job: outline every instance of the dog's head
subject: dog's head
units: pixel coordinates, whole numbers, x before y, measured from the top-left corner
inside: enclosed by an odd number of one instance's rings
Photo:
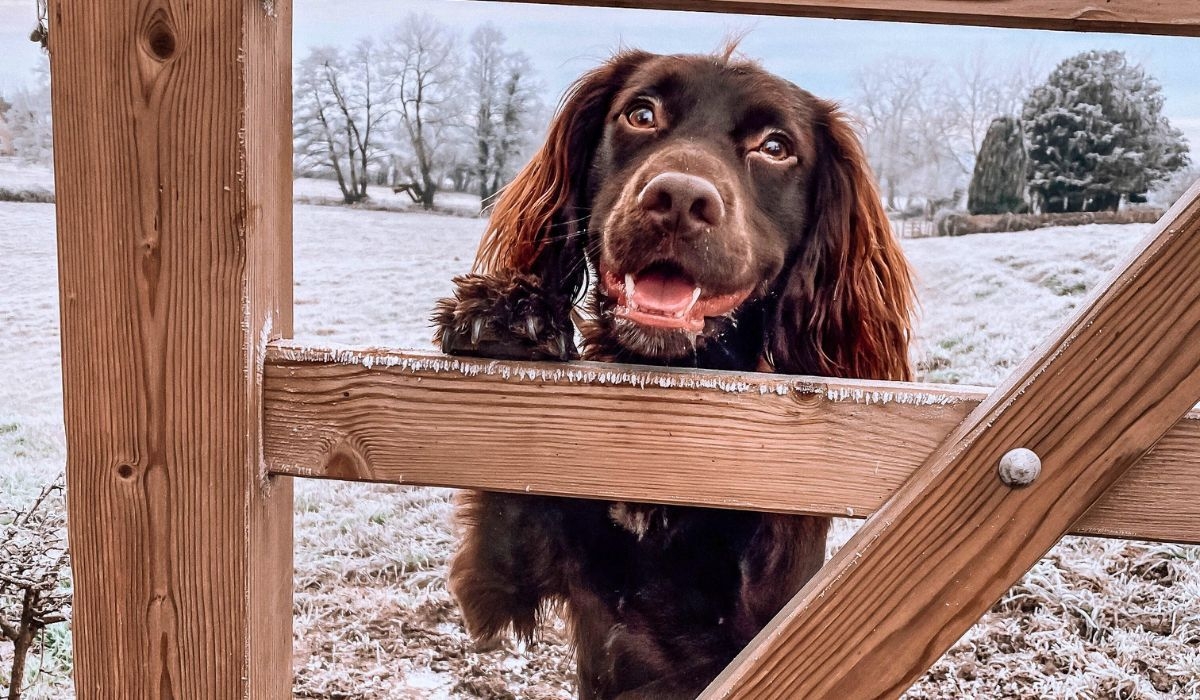
[[[630,50],[580,78],[563,101],[544,146],[498,200],[476,264],[484,271],[512,270],[537,274],[544,284],[574,291],[583,285],[590,267],[596,273],[595,323],[633,359],[672,360],[736,339],[734,352],[755,354],[780,371],[854,377],[909,379],[907,348],[913,299],[909,268],[892,236],[858,140],[836,107],[750,63],[723,56],[664,56]]]

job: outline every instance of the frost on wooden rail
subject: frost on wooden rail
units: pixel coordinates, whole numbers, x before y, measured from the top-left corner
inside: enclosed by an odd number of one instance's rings
[[[712,370],[666,369],[602,363],[578,362],[566,364],[503,361],[381,349],[340,346],[311,347],[279,342],[270,348],[270,358],[277,363],[323,363],[360,366],[365,369],[386,368],[413,375],[450,374],[466,378],[495,377],[508,381],[674,389],[708,390],[736,393],[824,395],[829,401],[874,404],[948,405],[967,400],[986,389],[965,386],[925,385],[926,390],[908,392],[881,388],[881,382],[754,373],[750,374]],[[890,387],[905,385],[887,382]]]
[[[268,466],[275,474],[456,487],[864,517],[878,508],[988,393],[985,388],[626,366],[609,364],[507,362],[415,352],[275,343],[268,349],[264,382],[264,447]],[[1200,484],[1193,478],[1200,459],[1200,413],[1185,419],[1077,525],[1077,533],[1200,543]]]

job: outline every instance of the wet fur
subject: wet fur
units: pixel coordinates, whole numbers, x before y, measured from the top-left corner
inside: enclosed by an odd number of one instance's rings
[[[893,238],[857,139],[836,107],[729,55],[665,57],[626,51],[581,78],[566,96],[543,147],[505,192],[494,210],[473,274],[456,280],[456,295],[441,302],[436,313],[437,339],[447,352],[490,357],[569,360],[577,357],[570,314],[579,291],[590,288],[586,317],[580,325],[584,359],[749,371],[765,368],[787,373],[909,380],[908,345],[913,298],[909,270]],[[578,659],[578,694],[583,699],[694,698],[822,565],[828,521],[824,518],[467,491],[457,509],[463,539],[452,564],[450,584],[471,634],[485,643],[509,632],[532,638],[549,607],[560,606],[570,624]],[[694,335],[648,330],[613,316],[613,303],[589,276],[603,258],[648,255],[636,231],[622,240],[614,222],[633,216],[622,179],[638,177],[649,161],[621,159],[622,146],[611,128],[612,112],[631,82],[655,79],[685,83],[707,74],[771,103],[794,105],[789,117],[806,137],[798,169],[767,184],[718,162],[696,162],[729,196],[741,229],[712,236],[749,236],[746,240],[710,239],[745,267],[757,290],[744,304]],[[672,158],[669,141],[652,152],[654,159]],[[695,109],[713,109],[720,100],[704,100]]]

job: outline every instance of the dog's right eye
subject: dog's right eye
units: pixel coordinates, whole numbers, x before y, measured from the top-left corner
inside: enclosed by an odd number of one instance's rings
[[[657,118],[653,107],[646,104],[639,104],[630,109],[626,114],[626,120],[633,128],[646,130],[656,128],[657,124]]]

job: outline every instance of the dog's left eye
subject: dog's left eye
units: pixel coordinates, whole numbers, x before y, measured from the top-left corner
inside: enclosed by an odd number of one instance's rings
[[[776,137],[770,137],[764,141],[757,150],[764,155],[769,158],[776,161],[784,161],[791,157],[792,154],[789,146],[783,139]]]
[[[630,125],[638,129],[654,129],[657,125],[657,120],[655,112],[652,106],[645,104],[640,104],[630,109],[626,114],[626,119]]]

